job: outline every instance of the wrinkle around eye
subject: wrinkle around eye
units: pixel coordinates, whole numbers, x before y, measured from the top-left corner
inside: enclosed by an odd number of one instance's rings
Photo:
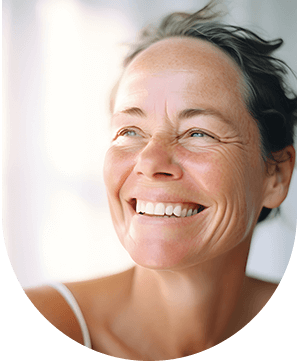
[[[210,145],[214,145],[220,142],[219,138],[213,136],[202,130],[193,129],[188,131],[182,135],[178,137],[178,142],[184,147],[188,149],[190,148],[188,147],[197,148],[201,148],[206,147]]]
[[[113,140],[115,140],[121,137],[128,138],[144,137],[145,135],[145,134],[141,129],[134,126],[127,126],[120,129],[116,132],[115,133]]]
[[[139,128],[132,126],[127,126],[120,129],[115,133],[113,138],[111,142],[112,145],[119,148],[124,148],[127,150],[134,150],[142,148],[146,145],[149,138],[150,137]]]

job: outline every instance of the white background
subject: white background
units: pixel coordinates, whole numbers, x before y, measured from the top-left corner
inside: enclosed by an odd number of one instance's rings
[[[128,48],[123,44],[133,41],[138,29],[171,11],[179,10],[194,11],[205,5],[207,1],[139,1],[37,0],[32,1],[4,0],[3,6],[3,231],[9,257],[18,279],[23,287],[34,286],[53,279],[63,281],[87,279],[120,271],[132,265],[132,261],[119,243],[111,223],[102,176],[103,161],[109,138],[109,121],[108,104],[109,92],[120,75],[122,58]],[[249,275],[277,282],[281,279],[287,265],[293,246],[296,222],[296,176],[295,172],[290,194],[282,209],[281,217],[267,223],[255,233],[247,269]],[[285,44],[278,54],[296,71],[296,1],[224,1],[228,11],[227,21],[248,27],[269,38],[283,37]],[[291,82],[295,87],[295,79],[291,77]]]

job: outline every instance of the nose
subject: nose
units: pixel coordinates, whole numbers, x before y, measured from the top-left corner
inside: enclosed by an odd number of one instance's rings
[[[160,139],[156,140],[152,139],[147,145],[140,153],[138,156],[137,162],[134,168],[134,172],[139,175],[143,175],[149,179],[157,179],[169,181],[172,180],[177,180],[181,178],[183,174],[183,172],[179,164],[174,161],[174,147],[172,146],[165,140]]]

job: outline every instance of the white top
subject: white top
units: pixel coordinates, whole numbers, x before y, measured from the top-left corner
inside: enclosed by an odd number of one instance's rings
[[[63,297],[69,305],[72,310],[74,313],[77,319],[81,329],[83,337],[84,345],[85,346],[89,348],[92,348],[91,343],[89,332],[85,320],[78,304],[75,298],[71,292],[64,284],[56,282],[52,282],[48,284],[46,284],[57,290]]]

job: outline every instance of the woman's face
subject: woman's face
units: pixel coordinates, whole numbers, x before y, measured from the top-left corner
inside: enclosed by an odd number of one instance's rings
[[[193,265],[220,255],[241,243],[250,241],[252,232],[263,204],[266,183],[265,168],[260,151],[258,127],[244,106],[242,77],[238,68],[228,56],[211,44],[197,39],[170,38],[156,43],[138,55],[127,68],[121,80],[115,101],[112,119],[112,141],[105,160],[104,175],[113,222],[118,235],[123,245],[137,264],[147,267],[161,269],[175,268]]]

